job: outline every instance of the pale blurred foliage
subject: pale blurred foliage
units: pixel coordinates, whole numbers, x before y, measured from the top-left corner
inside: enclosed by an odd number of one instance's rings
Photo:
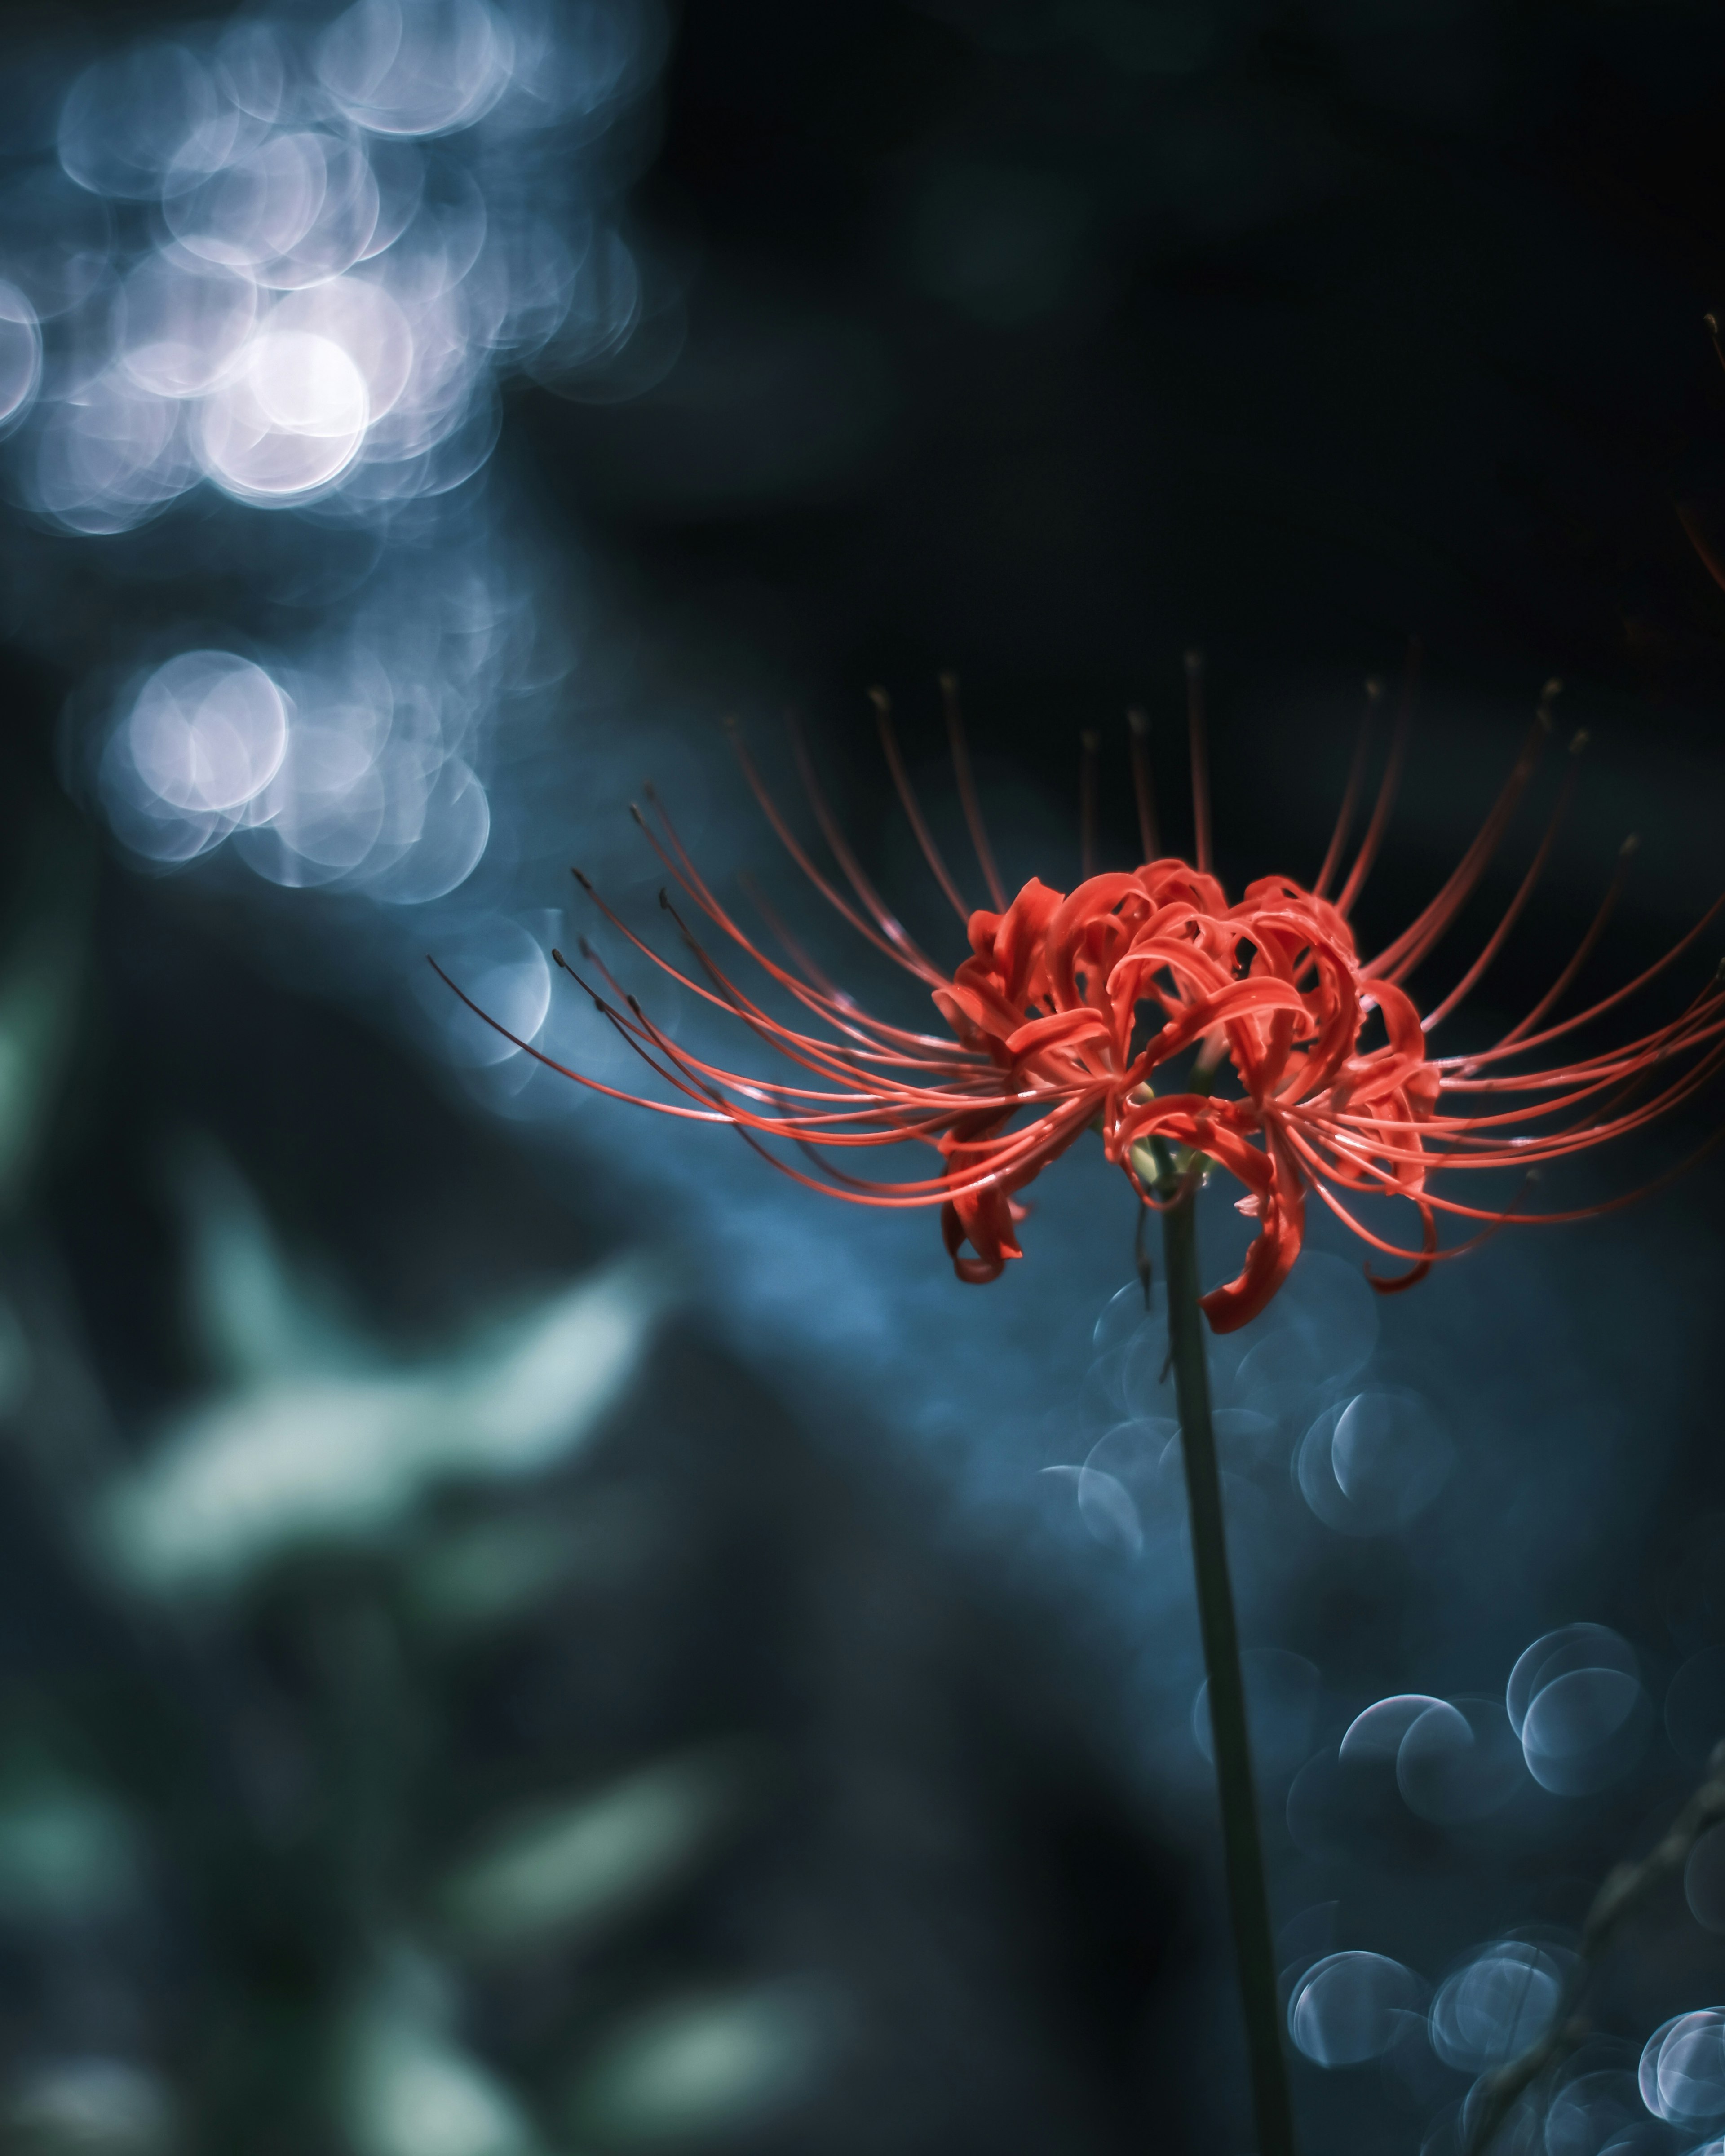
[[[307,2140],[359,2156],[510,2156],[700,2145],[773,2118],[819,2084],[839,2022],[820,1984],[798,1978],[694,1986],[672,1965],[644,1995],[593,1979],[610,1950],[701,1879],[758,1813],[772,1763],[746,1738],[678,1750],[499,1807],[447,1854],[397,1753],[434,1743],[447,1666],[508,1628],[571,1622],[552,1605],[583,1569],[603,1582],[649,1549],[622,1513],[587,1522],[579,1471],[634,1387],[672,1307],[663,1283],[636,1260],[617,1262],[484,1321],[431,1354],[395,1353],[372,1334],[327,1267],[286,1249],[253,1190],[211,1141],[183,1136],[167,1149],[166,1178],[183,1228],[181,1285],[190,1352],[209,1383],[137,1440],[114,1427],[91,1370],[68,1362],[77,1327],[0,1309],[0,1407],[91,1594],[163,1663],[242,1672],[263,1638],[289,1641],[317,1687],[271,1771],[280,1786],[255,1819],[223,1818],[254,1876],[280,1865],[289,1902],[308,1847],[339,1871],[340,1937],[311,1940],[292,2034],[239,1969],[218,1982],[220,2013],[261,2056],[242,2088],[222,2086],[222,2030],[151,2030],[150,1978],[128,2010],[131,2044],[25,2056],[3,2093],[3,2145],[32,2156],[156,2156],[232,2145],[236,2121],[276,2088]],[[199,1828],[106,1782],[98,1763],[113,1743],[64,1701],[40,1712],[14,1697],[0,1736],[0,1941],[37,1965],[48,1988],[152,1964],[163,1935],[199,1906],[215,1930],[191,1949],[220,1964],[221,1877],[198,1880]],[[86,911],[77,878],[42,876],[0,958],[0,1192],[17,1204],[41,1151],[76,1024]],[[474,2039],[486,1986],[556,1969],[564,1993],[549,2082],[527,2088]],[[84,1445],[54,1454],[34,1422],[44,1399],[71,1394],[86,1409]],[[160,1753],[204,1738],[165,1724],[147,1735]],[[238,1711],[262,1730],[276,1708],[264,1697]],[[167,1777],[183,1794],[198,1761],[188,1754]],[[446,1743],[444,1774],[470,1764]]]

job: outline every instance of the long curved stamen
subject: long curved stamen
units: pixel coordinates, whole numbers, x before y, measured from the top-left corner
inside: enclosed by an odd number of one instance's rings
[[[773,935],[802,973],[813,993],[805,996],[798,985],[771,965],[750,942],[741,947],[768,972],[769,977],[784,984],[810,1013],[859,1045],[854,1052],[857,1062],[902,1069],[958,1070],[985,1067],[958,1045],[889,1025],[865,1011],[854,997],[834,982],[806,952],[747,874],[739,878]],[[926,1056],[884,1053],[881,1044],[929,1047],[937,1052]]]
[[[1500,922],[1471,967],[1453,989],[1423,1020],[1423,1029],[1429,1034],[1461,1004],[1494,962],[1539,880],[1573,799],[1577,776],[1576,758],[1588,739],[1584,731],[1577,734],[1571,744],[1571,761],[1543,837],[1522,881]]]
[[[956,1045],[932,1035],[906,1031],[875,1019],[852,998],[814,979],[808,961],[792,947],[814,990],[813,993],[763,954],[717,899],[691,858],[662,800],[649,788],[648,798],[663,828],[665,844],[643,820],[641,827],[662,865],[703,912],[739,949],[813,1014],[852,1039],[872,1038],[875,1044],[925,1049],[943,1060],[953,1059]],[[578,880],[607,914],[588,880],[577,871]],[[762,898],[744,879],[757,907],[772,918]]]
[[[860,1012],[855,998],[821,968],[796,938],[748,871],[741,871],[737,880],[771,934],[822,1002],[842,1012]]]
[[[1394,981],[1404,979],[1438,946],[1494,858],[1553,731],[1551,705],[1562,685],[1555,678],[1546,684],[1518,757],[1478,833],[1439,891],[1404,932],[1376,956],[1368,969],[1375,976]]]
[[[950,1111],[937,1106],[920,1122],[902,1120],[876,1096],[855,1096],[867,1105],[849,1111],[831,1104],[844,1098],[799,1088],[777,1088],[759,1084],[710,1064],[676,1044],[649,1019],[635,998],[625,998],[634,1023],[629,1030],[634,1045],[646,1042],[664,1059],[664,1065],[644,1058],[668,1082],[724,1107],[732,1117],[768,1134],[849,1147],[870,1147],[919,1139],[932,1143],[949,1119]],[[777,1102],[787,1096],[820,1103],[819,1111],[762,1115],[738,1103]]]
[[[1204,660],[1201,652],[1192,649],[1186,653],[1184,660],[1187,684],[1189,746],[1194,832],[1194,864],[1201,875],[1212,873],[1209,779],[1204,706]]]
[[[1422,650],[1418,638],[1410,639],[1395,726],[1385,767],[1370,819],[1350,873],[1336,901],[1337,910],[1346,918],[1357,901],[1378,852],[1397,797],[1412,725],[1414,691]]]
[[[938,1089],[922,1085],[912,1088],[874,1069],[860,1074],[853,1067],[859,1063],[891,1069],[940,1068],[928,1060],[834,1048],[783,1026],[745,994],[725,973],[693,936],[662,891],[660,902],[676,924],[691,952],[716,986],[717,993],[707,991],[680,973],[675,976],[700,998],[741,1016],[759,1038],[809,1068],[845,1082],[868,1083],[875,1099],[902,1093],[952,1107],[976,1104],[972,1092],[960,1091],[943,1096]],[[991,1065],[976,1063],[960,1069],[956,1075],[962,1080],[973,1070],[978,1080],[995,1075]],[[653,957],[649,948],[630,936],[637,948]]]
[[[942,978],[927,959],[906,948],[908,939],[897,942],[858,913],[814,865],[786,821],[748,752],[734,719],[725,721],[733,750],[748,785],[775,834],[798,866],[837,912],[869,942],[926,982]]]
[[[1596,914],[1578,948],[1550,989],[1523,1019],[1502,1036],[1497,1045],[1500,1051],[1532,1032],[1548,1011],[1560,1001],[1597,946],[1625,886],[1629,865],[1639,846],[1638,835],[1632,834],[1623,841],[1611,879]]]
[[[775,1040],[825,1054],[834,1060],[895,1069],[938,1069],[946,1072],[988,1070],[988,1064],[948,1048],[948,1060],[938,1060],[892,1050],[889,1043],[870,1049],[838,1050],[810,1040],[762,1014],[760,1024]],[[740,990],[720,995],[703,987],[651,947],[607,905],[578,870],[574,874],[606,920],[648,962],[698,999],[733,1013],[738,1007]],[[859,1036],[849,1014],[834,1015],[822,1009],[809,990],[770,961],[738,933],[732,940],[813,1013],[854,1040]],[[880,1034],[889,1035],[895,1030],[859,1017],[859,1022],[875,1026]],[[916,1044],[921,1036],[902,1036]]]
[[[914,942],[865,874],[829,804],[814,771],[799,721],[793,711],[787,714],[787,729],[803,788],[828,845],[860,901],[888,941],[904,953],[916,969],[933,977],[938,973]]]
[[[1500,1125],[1517,1125],[1562,1110],[1612,1086],[1634,1080],[1707,1045],[1725,1032],[1725,998],[1717,978],[1702,989],[1681,1014],[1665,1025],[1620,1046],[1565,1066],[1495,1079],[1440,1079],[1440,1090],[1446,1093],[1553,1095],[1546,1101],[1522,1100],[1507,1110],[1491,1114],[1446,1115],[1428,1125],[1436,1134],[1476,1132]],[[1333,1113],[1337,1122],[1380,1127],[1384,1120],[1381,1105],[1372,1104],[1358,1112],[1351,1104]]]
[[[1725,997],[1720,991],[1725,972],[1722,968],[1675,1019],[1625,1050],[1591,1058],[1573,1067],[1571,1071],[1614,1081],[1616,1091],[1606,1084],[1608,1116],[1644,1093],[1656,1075],[1718,1040],[1725,1031]],[[1662,1100],[1686,1081],[1680,1076],[1670,1080]],[[1531,1110],[1535,1116],[1545,1112],[1543,1106]]]
[[[1637,1188],[1591,1205],[1540,1213],[1470,1206],[1430,1193],[1423,1194],[1426,1204],[1456,1217],[1482,1221],[1493,1227],[1570,1224],[1604,1216],[1637,1204],[1677,1180],[1725,1141],[1725,1125],[1722,1125],[1678,1163]],[[1338,1168],[1312,1156],[1312,1165],[1320,1196],[1325,1194],[1322,1176],[1346,1180],[1351,1186],[1384,1198],[1405,1199],[1409,1194],[1368,1161],[1353,1161],[1350,1165],[1360,1173],[1343,1176]],[[1516,1155],[1487,1164],[1502,1170],[1527,1167],[1526,1156]],[[1445,1258],[1461,1255],[1475,1246],[1474,1243],[1451,1245],[1435,1255]],[[1364,1240],[1373,1240],[1344,1214]],[[1717,1074],[1717,1060],[1707,1078]],[[1395,1255],[1412,1255],[1404,1250],[1394,1250]],[[1389,1251],[1393,1246],[1379,1243],[1377,1246]]]
[[[1489,1064],[1528,1052],[1589,1024],[1634,995],[1674,963],[1700,937],[1725,908],[1725,894],[1722,894],[1681,938],[1664,954],[1630,981],[1573,1017],[1517,1040],[1509,1036],[1495,1048],[1435,1060],[1435,1067],[1444,1075],[1445,1085],[1482,1091],[1496,1084],[1512,1086],[1516,1081],[1486,1081],[1476,1086],[1471,1075]]]
[[[1160,855],[1147,740],[1148,717],[1142,710],[1134,706],[1127,713],[1135,799],[1139,828],[1142,861],[1147,864],[1155,861]]]
[[[1331,1114],[1299,1106],[1304,1121],[1347,1133],[1353,1142],[1368,1145],[1382,1157],[1418,1160],[1422,1153],[1393,1151],[1393,1142],[1406,1137],[1414,1143],[1452,1150],[1455,1166],[1488,1165],[1515,1147],[1522,1158],[1537,1149],[1576,1150],[1571,1132],[1527,1131],[1527,1125],[1548,1116],[1570,1113],[1590,1101],[1609,1101],[1614,1091],[1626,1102],[1630,1086],[1645,1086],[1653,1070],[1704,1050],[1725,1034],[1725,1019],[1719,1019],[1636,1057],[1623,1057],[1606,1065],[1571,1074],[1540,1074],[1537,1088],[1565,1087],[1547,1100],[1527,1101],[1496,1114],[1420,1118],[1345,1111]],[[1584,1134],[1582,1142],[1604,1128],[1594,1111],[1594,1121],[1572,1127]],[[1687,1081],[1673,1077],[1671,1087]]]
[[[1538,1137],[1510,1137],[1478,1143],[1471,1150],[1465,1130],[1459,1137],[1443,1122],[1385,1126],[1376,1130],[1354,1123],[1345,1126],[1317,1117],[1299,1117],[1299,1126],[1356,1164],[1373,1163],[1374,1168],[1401,1169],[1421,1177],[1430,1172],[1491,1172],[1558,1160],[1630,1135],[1671,1111],[1702,1088],[1721,1065],[1717,1051],[1632,1112],[1610,1115]]]
[[[1483,1077],[1474,1075],[1476,1062],[1461,1059],[1459,1071],[1435,1063],[1440,1095],[1532,1095],[1625,1076],[1671,1058],[1717,1029],[1717,1024],[1702,1022],[1717,1005],[1717,982],[1702,989],[1680,1015],[1635,1039],[1563,1065]],[[1523,1105],[1498,1117],[1472,1116],[1466,1121],[1477,1123],[1541,1112],[1537,1107]],[[1512,1056],[1534,1044],[1523,1042],[1510,1051]]]
[[[1082,732],[1080,791],[1081,878],[1086,882],[1096,874],[1097,770],[1100,737],[1094,729],[1086,728]]]
[[[753,1116],[726,1102],[716,1119],[730,1123],[756,1153],[780,1172],[805,1187],[852,1202],[888,1209],[922,1209],[996,1187],[1000,1171],[993,1164],[973,1178],[931,1178],[905,1183],[870,1183],[860,1178],[847,1178],[854,1188],[838,1189],[801,1174],[770,1152],[761,1142],[762,1136],[789,1136],[793,1142],[803,1142],[794,1132],[788,1133],[777,1119]],[[664,1069],[631,1036],[630,1044],[653,1070],[691,1097],[716,1100],[721,1096],[699,1084],[684,1081]],[[902,1142],[907,1133],[898,1130],[858,1142]],[[691,1113],[648,1101],[640,1104],[669,1113]],[[819,1142],[836,1143],[850,1142],[824,1134]]]
[[[926,823],[903,762],[891,716],[891,702],[885,690],[875,686],[868,692],[876,714],[877,728],[888,768],[904,811],[932,874],[962,922],[968,920],[972,910],[965,902],[943,860]]]
[[[561,1063],[513,1033],[470,998],[429,953],[426,963],[465,1006],[495,1033],[542,1065],[600,1096],[681,1119],[721,1124],[729,1122],[729,1115],[718,1111],[700,1111],[639,1096],[608,1086]],[[617,1024],[616,1014],[588,988],[588,993],[599,1014]],[[557,952],[552,954],[560,967],[578,980]]]
[[[1312,889],[1314,896],[1324,897],[1339,865],[1353,819],[1383,690],[1383,682],[1375,676],[1365,682],[1366,704],[1335,825],[1319,874]]]
[[[1557,1216],[1505,1213],[1484,1216],[1486,1224],[1481,1232],[1462,1242],[1442,1247],[1423,1240],[1421,1250],[1412,1251],[1371,1232],[1336,1196],[1322,1177],[1314,1176],[1314,1188],[1322,1202],[1363,1243],[1384,1255],[1407,1261],[1416,1268],[1415,1276],[1389,1281],[1368,1275],[1380,1292],[1394,1292],[1426,1276],[1433,1265],[1466,1255],[1489,1240],[1504,1226],[1555,1220]],[[1405,1199],[1409,1193],[1388,1188],[1378,1194]]]
[[[957,675],[949,670],[939,675],[951,753],[962,804],[973,845],[995,911],[1005,912],[1009,901],[995,865],[973,780],[962,716]]]
[[[625,998],[636,1023],[633,1027],[593,992],[558,951],[553,958],[589,995],[600,1012],[655,1074],[689,1096],[714,1104],[711,1109],[690,1110],[631,1095],[587,1079],[543,1055],[473,1004],[442,969],[429,963],[462,1001],[496,1032],[542,1064],[607,1096],[687,1119],[732,1123],[742,1131],[797,1138],[810,1128],[807,1119],[798,1119],[794,1127],[779,1118],[757,1116],[730,1101],[696,1075],[699,1067],[647,1019],[634,997]],[[862,1203],[924,1208],[993,1187],[1004,1173],[1018,1173],[1026,1160],[1051,1142],[1046,1116],[995,1148],[988,1166],[969,1177],[927,1178],[904,1183],[867,1184],[875,1194]],[[922,1134],[910,1127],[895,1123],[886,1130],[859,1134],[816,1129],[817,1142],[838,1145],[896,1144]],[[674,1067],[668,1070],[642,1044],[649,1040]],[[750,1097],[772,1097],[767,1089],[752,1089]],[[1055,1136],[1061,1146],[1066,1142],[1064,1122]]]
[[[661,891],[660,903],[674,921],[689,952],[715,987],[711,993],[690,983],[698,997],[740,1019],[764,1044],[812,1072],[859,1090],[835,1094],[826,1089],[778,1088],[837,1108],[845,1100],[880,1105],[910,1095],[942,1106],[952,1104],[931,1088],[909,1086],[887,1074],[890,1070],[907,1067],[901,1059],[887,1059],[870,1051],[836,1048],[779,1024],[742,991],[711,957]],[[583,953],[602,966],[606,979],[639,1015],[643,1024],[657,1033],[636,1002],[583,944]],[[691,1056],[690,1061],[714,1075],[732,1076]],[[857,1064],[870,1066],[860,1071]]]
[[[1664,1117],[1704,1090],[1725,1065],[1725,1050],[1716,1049],[1633,1112],[1614,1114],[1538,1138],[1514,1138],[1470,1152],[1455,1149],[1465,1141],[1439,1123],[1413,1127],[1419,1133],[1412,1146],[1393,1143],[1386,1132],[1353,1126],[1345,1129],[1319,1118],[1299,1118],[1301,1127],[1359,1167],[1371,1163],[1373,1173],[1381,1173],[1384,1163],[1422,1174],[1429,1171],[1496,1171],[1558,1160],[1630,1135]],[[1470,1214],[1475,1209],[1434,1199],[1448,1209]]]

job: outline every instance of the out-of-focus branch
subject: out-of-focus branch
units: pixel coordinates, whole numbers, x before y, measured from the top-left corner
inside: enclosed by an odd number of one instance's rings
[[[1697,1841],[1707,1830],[1725,1820],[1725,1743],[1719,1743],[1710,1756],[1706,1779],[1689,1799],[1669,1830],[1640,1862],[1618,1864],[1607,1876],[1594,1901],[1584,1925],[1578,1958],[1545,2032],[1521,2055],[1486,2078],[1481,2087],[1478,2110],[1466,2143],[1470,2156],[1482,2156],[1522,2093],[1582,2041],[1589,2030],[1580,2010],[1604,1955],[1630,1915],[1663,1881],[1682,1871]]]

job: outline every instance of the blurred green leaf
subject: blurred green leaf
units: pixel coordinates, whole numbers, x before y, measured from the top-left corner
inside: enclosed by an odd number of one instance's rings
[[[478,1631],[506,1622],[540,1603],[576,1569],[583,1544],[591,1540],[583,1522],[561,1517],[521,1519],[483,1519],[440,1536],[416,1560],[410,1576],[410,1589],[417,1611],[444,1631]]]
[[[290,1264],[255,1194],[219,1147],[200,1136],[187,1136],[173,1147],[168,1170],[187,1224],[187,1239],[184,1281],[188,1316],[197,1348],[211,1373],[239,1389],[291,1378],[310,1368],[339,1371],[362,1367],[377,1358]]]
[[[53,1924],[110,1916],[129,1906],[140,1891],[140,1852],[136,1831],[125,1812],[101,1793],[50,1770],[28,1768],[8,1774],[0,1787],[0,1915],[17,1922]]]
[[[534,2156],[539,2143],[520,2105],[498,2077],[451,2038],[432,1981],[414,1980],[389,1983],[357,2012],[349,2030],[341,2107],[348,2137],[360,2156]]]
[[[448,1880],[439,1899],[441,1912],[457,1940],[473,1949],[506,1950],[590,1933],[682,1878],[740,1815],[754,1777],[747,1753],[726,1746],[656,1763],[572,1803],[542,1810],[511,1823]]]
[[[177,2146],[172,2105],[167,2090],[156,2076],[130,2061],[100,2056],[56,2061],[35,2069],[16,2091],[6,2109],[3,2144],[12,2156],[168,2156]]]
[[[814,1985],[783,1984],[660,2003],[615,2031],[578,2077],[568,2111],[575,2129],[615,2146],[690,2143],[747,2128],[794,2102],[813,2086],[831,2052],[834,2026],[829,2003]]]
[[[593,1436],[631,1380],[664,1305],[662,1291],[641,1266],[628,1261],[605,1269],[448,1358],[402,1369],[317,1370],[305,1345],[298,1373],[239,1387],[173,1424],[144,1463],[109,1487],[97,1522],[98,1543],[127,1584],[162,1594],[233,1588],[277,1556],[310,1547],[372,1541],[397,1527],[434,1486],[454,1480],[521,1480],[563,1463]],[[290,1337],[293,1321],[260,1318],[252,1339]]]
[[[429,1536],[413,1558],[406,1578],[413,1612],[433,1629],[446,1635],[476,1634],[511,1623],[546,1603],[563,1587],[578,1580],[585,1590],[613,1589],[633,1578],[662,1544],[664,1510],[645,1491],[611,1488],[584,1491],[579,1505],[470,1519]]]

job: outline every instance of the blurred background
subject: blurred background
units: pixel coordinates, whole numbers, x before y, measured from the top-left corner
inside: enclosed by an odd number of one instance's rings
[[[1135,856],[1123,713],[1148,713],[1171,844],[1184,847],[1183,652],[1207,653],[1219,860],[1232,886],[1321,860],[1370,675],[1399,692],[1419,639],[1416,727],[1399,808],[1358,918],[1368,947],[1396,932],[1471,839],[1553,675],[1563,731],[1589,736],[1575,809],[1455,1045],[1531,1008],[1583,936],[1625,838],[1634,870],[1589,979],[1626,980],[1686,930],[1719,886],[1725,599],[1692,542],[1725,552],[1725,381],[1702,323],[1725,298],[1725,33],[1717,8],[1548,0],[272,0],[229,14],[139,4],[9,8],[0,24],[0,2112],[7,2147],[95,2156],[1249,2148],[1188,1565],[1155,1317],[1132,1270],[1132,1200],[1098,1158],[1074,1154],[1036,1188],[1025,1258],[987,1290],[952,1279],[933,1221],[842,1209],[773,1178],[742,1146],[613,1106],[485,1031],[426,967],[432,956],[546,1055],[627,1087],[638,1073],[548,957],[585,932],[680,1040],[735,1062],[741,1048],[587,909],[579,866],[655,948],[657,867],[627,805],[650,778],[710,879],[752,874],[859,994],[920,1023],[915,996],[815,912],[729,757],[733,713],[788,803],[782,726],[799,714],[868,870],[933,947],[957,954],[880,767],[865,691],[894,698],[907,758],[955,860],[963,855],[936,680],[961,680],[981,788],[1008,880],[1077,876],[1079,737],[1102,733],[1101,841]],[[1451,2156],[1475,2079],[1536,2034],[1557,2001],[1599,1880],[1647,1852],[1725,1733],[1724,1175],[1715,1158],[1639,1209],[1508,1234],[1388,1302],[1326,1221],[1274,1310],[1215,1364],[1296,2096],[1308,2156]],[[1717,2148],[1725,2123],[1725,1840],[1715,1835],[1640,1912],[1599,1976],[1584,2041],[1511,2123],[1505,2145],[1549,2156]],[[1717,1096],[1620,1157],[1576,1163],[1542,1203],[1585,1205],[1679,1158],[1717,1122]],[[1548,771],[1449,955],[1416,985],[1441,993],[1515,892],[1553,797]],[[1237,1260],[1247,1224],[1208,1193],[1202,1234],[1214,1277]],[[1716,932],[1655,993],[1693,994],[1717,962]]]

